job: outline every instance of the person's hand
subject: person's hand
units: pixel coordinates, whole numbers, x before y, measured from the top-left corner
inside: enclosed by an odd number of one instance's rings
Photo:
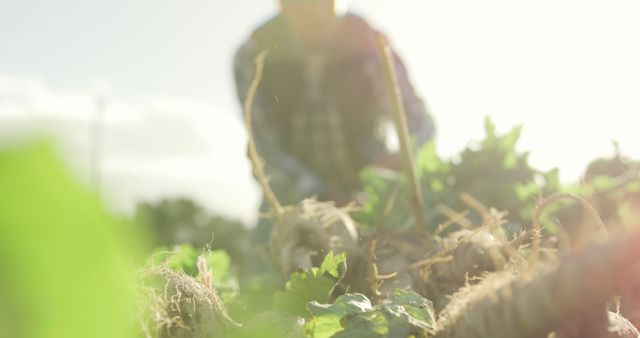
[[[402,171],[402,162],[399,153],[386,153],[379,157],[373,162],[373,166],[390,170],[395,171]]]

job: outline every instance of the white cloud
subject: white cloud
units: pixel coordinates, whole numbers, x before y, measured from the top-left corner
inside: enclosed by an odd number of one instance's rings
[[[95,170],[92,165],[95,140],[92,136],[97,116],[101,116],[100,175],[100,187],[110,206],[121,212],[130,213],[137,202],[168,197],[188,196],[194,199],[211,211],[239,219],[249,224],[254,223],[259,197],[244,155],[245,138],[240,120],[207,104],[176,98],[147,98],[134,103],[126,103],[114,97],[102,99],[89,91],[64,91],[50,89],[40,80],[0,76],[0,145],[43,134],[53,137],[74,173],[86,184],[96,184],[93,180]]]

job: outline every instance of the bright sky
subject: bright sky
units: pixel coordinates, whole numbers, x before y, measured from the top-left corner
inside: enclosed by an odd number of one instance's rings
[[[89,128],[97,93],[108,99],[103,185],[120,207],[129,208],[137,200],[184,194],[193,196],[212,209],[251,222],[259,198],[243,156],[244,139],[231,76],[231,58],[235,49],[257,25],[276,11],[276,0],[107,0],[0,0],[0,140],[35,129],[53,132],[77,170],[88,178]],[[445,156],[459,151],[469,140],[482,137],[482,118],[490,114],[503,132],[515,124],[525,124],[521,148],[532,151],[531,163],[543,169],[559,166],[566,181],[576,179],[590,158],[612,154],[611,140],[618,139],[624,152],[640,159],[640,138],[635,117],[640,113],[640,3],[636,0],[485,0],[432,1],[422,0],[350,0],[351,9],[369,18],[374,25],[387,33],[406,62],[416,86],[428,102],[439,126],[438,147]]]

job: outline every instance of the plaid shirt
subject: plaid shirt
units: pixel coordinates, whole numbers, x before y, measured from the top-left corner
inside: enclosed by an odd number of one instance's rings
[[[349,196],[359,188],[358,172],[388,152],[387,135],[391,125],[390,104],[384,83],[381,64],[373,43],[374,31],[360,19],[354,16],[341,18],[352,22],[350,31],[341,35],[342,43],[337,43],[330,52],[311,54],[302,50],[282,28],[275,30],[278,39],[274,55],[267,56],[265,75],[254,104],[254,136],[258,150],[266,163],[266,169],[276,194],[286,203],[294,203],[302,198],[317,195],[321,200],[335,195]],[[398,80],[403,97],[410,131],[418,147],[433,137],[435,128],[422,100],[416,94],[408,78],[406,70],[400,58],[395,55]],[[255,74],[254,58],[265,46],[254,36],[240,48],[235,57],[235,76],[239,99],[244,102],[247,89]],[[277,17],[266,25],[281,25],[281,18]],[[355,42],[364,47],[351,51]]]

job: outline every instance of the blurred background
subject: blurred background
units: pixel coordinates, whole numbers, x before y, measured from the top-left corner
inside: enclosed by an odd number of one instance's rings
[[[36,134],[54,135],[69,165],[82,180],[100,190],[113,210],[130,215],[140,202],[182,197],[194,200],[209,211],[251,225],[255,223],[260,194],[252,178],[245,154],[245,135],[232,78],[232,59],[235,51],[252,30],[276,12],[276,0],[192,0],[188,1],[158,0],[6,0],[0,1],[0,146],[14,143]],[[525,126],[519,147],[531,151],[531,164],[543,170],[558,166],[564,181],[577,181],[590,159],[613,154],[612,140],[618,141],[623,152],[631,157],[640,158],[640,135],[633,120],[640,111],[640,45],[640,2],[633,0],[541,0],[533,2],[499,0],[475,1],[343,0],[341,7],[363,15],[391,37],[393,45],[405,60],[416,88],[427,102],[438,126],[437,148],[440,154],[448,157],[460,151],[470,140],[483,138],[483,117],[490,116],[501,131],[519,123]]]

